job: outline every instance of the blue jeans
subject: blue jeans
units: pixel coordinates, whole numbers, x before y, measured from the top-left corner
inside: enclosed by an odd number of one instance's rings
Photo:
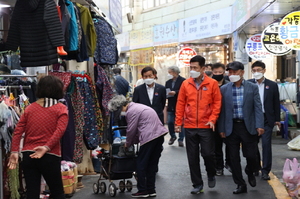
[[[168,112],[168,127],[171,138],[177,138],[177,135],[176,137],[174,128],[175,122],[175,112]],[[184,129],[183,127],[180,133],[179,132],[179,137],[178,141],[183,141],[185,136]]]

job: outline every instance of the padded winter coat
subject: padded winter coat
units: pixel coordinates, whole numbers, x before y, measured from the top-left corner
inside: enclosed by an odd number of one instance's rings
[[[58,62],[57,47],[65,45],[62,31],[61,24],[55,2],[52,0],[18,0],[15,5],[10,26],[6,45],[6,49],[16,51],[19,46],[20,48],[21,62],[21,66],[25,67],[42,66],[50,65]]]

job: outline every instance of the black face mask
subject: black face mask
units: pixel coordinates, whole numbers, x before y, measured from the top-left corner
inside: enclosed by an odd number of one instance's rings
[[[211,77],[217,81],[221,81],[224,77],[224,75],[222,74],[220,75],[214,75]]]
[[[213,71],[205,71],[206,75],[211,76],[212,72]]]

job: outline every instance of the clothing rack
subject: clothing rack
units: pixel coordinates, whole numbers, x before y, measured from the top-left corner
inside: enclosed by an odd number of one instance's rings
[[[3,167],[1,165],[0,168],[0,198],[4,198],[3,181],[3,174],[2,176],[3,171]],[[0,75],[0,77],[38,77],[35,75],[24,75],[26,76],[22,75]],[[0,159],[2,162],[2,142],[0,139]],[[9,88],[21,88],[20,86],[16,85],[12,85],[10,86],[4,86],[2,87]],[[22,86],[23,89],[31,89],[31,88],[30,84],[29,86]],[[0,87],[0,92],[1,90],[1,85]]]

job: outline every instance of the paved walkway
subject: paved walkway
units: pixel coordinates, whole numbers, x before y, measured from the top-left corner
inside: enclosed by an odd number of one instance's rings
[[[178,147],[176,142],[171,146],[168,145],[169,136],[165,136],[164,150],[160,159],[159,170],[156,183],[157,199],[186,199],[200,197],[207,199],[233,199],[237,198],[241,199],[251,199],[255,198],[260,199],[287,199],[289,198],[285,189],[281,182],[283,164],[284,164],[286,158],[299,157],[299,151],[289,151],[286,144],[289,141],[278,137],[273,137],[273,167],[272,171],[274,175],[271,174],[271,179],[269,182],[261,180],[260,177],[257,177],[257,186],[253,188],[248,184],[248,193],[237,195],[232,194],[232,192],[236,187],[232,179],[231,173],[229,173],[225,168],[224,176],[217,176],[217,183],[215,188],[208,188],[207,183],[207,178],[203,163],[203,159],[201,157],[202,172],[204,183],[204,193],[197,195],[189,194],[192,187],[187,161],[185,148]],[[91,176],[83,176],[83,183],[85,187],[77,191],[71,199],[86,199],[107,198],[111,198],[107,192],[104,194],[94,194],[92,187],[94,182],[97,182],[99,175],[95,175]],[[137,191],[135,186],[131,192],[119,193],[119,190],[114,198],[131,198],[131,194]],[[245,159],[242,157],[242,166],[245,167]],[[136,183],[135,179],[131,179],[135,185]],[[117,186],[119,182],[118,180],[114,182]],[[245,180],[247,181],[247,177],[244,173]],[[109,182],[105,181],[108,187]]]

